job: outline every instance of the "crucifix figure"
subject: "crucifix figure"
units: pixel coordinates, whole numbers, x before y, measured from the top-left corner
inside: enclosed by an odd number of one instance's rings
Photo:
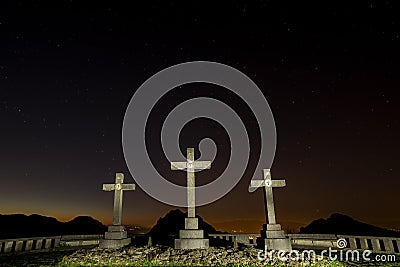
[[[271,175],[270,169],[264,169],[263,172],[264,180],[252,180],[251,182],[251,186],[254,187],[264,187],[265,189],[266,208],[267,222],[269,224],[276,224],[275,212],[273,196],[273,191],[271,190],[275,187],[282,187],[286,186],[286,184],[285,180],[272,180]]]
[[[122,211],[123,190],[124,191],[136,190],[135,189],[135,184],[123,184],[124,178],[124,174],[122,173],[116,173],[116,177],[115,184],[103,184],[103,190],[106,191],[113,191],[114,189],[114,206],[113,225],[117,226],[121,225]]]
[[[186,170],[187,174],[187,196],[188,218],[195,218],[195,170],[202,170],[211,168],[211,161],[194,161],[194,148],[187,148],[187,162],[171,162],[171,170]]]

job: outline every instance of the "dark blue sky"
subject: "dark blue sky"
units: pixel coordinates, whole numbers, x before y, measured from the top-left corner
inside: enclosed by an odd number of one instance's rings
[[[124,112],[136,89],[153,74],[169,66],[186,61],[207,60],[227,64],[245,73],[261,88],[275,116],[278,138],[277,152],[272,171],[273,177],[286,179],[287,187],[275,191],[278,221],[306,222],[338,211],[367,222],[400,227],[400,219],[397,210],[399,187],[399,110],[400,66],[399,57],[400,33],[397,4],[393,1],[377,2],[368,0],[362,4],[337,3],[331,5],[260,1],[251,4],[241,1],[226,5],[200,3],[188,5],[168,3],[126,7],[83,7],[74,2],[64,2],[59,8],[36,0],[34,4],[17,4],[0,10],[0,213],[38,213],[65,219],[87,214],[107,222],[111,221],[112,193],[101,192],[101,184],[112,182],[117,171],[125,172],[127,182],[134,182],[127,170],[121,147],[121,131]],[[262,191],[249,194],[247,189],[257,156],[257,137],[253,141],[252,161],[241,183],[222,199],[210,205],[198,209],[200,215],[210,222],[229,221],[240,219],[263,220]],[[149,197],[140,189],[125,196],[125,222],[150,225],[171,208]],[[154,115],[151,150],[159,168],[172,177],[177,174],[170,172],[157,141],[157,131],[163,116]],[[217,141],[225,142],[227,136],[219,127],[200,120],[191,130],[189,126],[182,140],[183,147],[197,141],[189,138],[201,125],[205,132],[213,132]],[[217,156],[218,165],[206,175],[211,181],[224,167],[228,147],[222,143]],[[165,114],[172,101],[181,101],[189,96],[164,98],[158,108]],[[213,87],[204,85],[191,89],[192,94],[212,94]],[[245,107],[238,105],[237,111],[247,116]],[[228,103],[233,100],[228,96],[220,96]]]

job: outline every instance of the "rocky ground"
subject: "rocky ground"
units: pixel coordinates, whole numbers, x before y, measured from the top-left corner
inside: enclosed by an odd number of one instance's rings
[[[162,265],[167,266],[268,266],[272,265],[277,266],[310,266],[314,265],[319,266],[343,266],[338,263],[320,259],[315,262],[305,261],[291,261],[283,262],[278,260],[276,255],[270,259],[261,262],[257,257],[259,250],[251,247],[236,249],[216,248],[212,247],[206,250],[176,250],[170,247],[158,246],[152,247],[129,247],[118,250],[99,249],[83,250],[79,250],[70,255],[64,257],[60,265],[73,266],[158,266]]]

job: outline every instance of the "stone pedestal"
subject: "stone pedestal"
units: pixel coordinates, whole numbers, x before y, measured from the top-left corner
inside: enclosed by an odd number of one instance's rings
[[[263,225],[263,229],[261,232],[261,236],[259,240],[260,240],[258,245],[262,247],[266,246],[267,250],[271,250],[280,251],[278,250],[288,251],[292,250],[291,242],[290,238],[287,237],[284,232],[281,228],[280,224],[265,224]]]
[[[180,230],[179,235],[179,239],[175,239],[175,249],[205,249],[209,248],[209,241],[208,239],[204,239],[204,234],[203,230],[199,230],[198,227],[198,218],[185,218],[185,230]]]
[[[108,232],[105,233],[105,238],[101,240],[100,239],[99,247],[101,248],[105,248],[118,249],[128,245],[131,243],[131,238],[127,238],[127,233],[124,229],[124,226],[119,225],[119,226],[112,225],[114,226],[108,226]]]

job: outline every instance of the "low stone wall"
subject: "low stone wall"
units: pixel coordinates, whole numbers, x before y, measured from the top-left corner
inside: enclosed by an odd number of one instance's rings
[[[60,246],[74,247],[83,246],[95,246],[99,245],[100,239],[103,239],[104,235],[67,235],[62,237],[60,241]]]
[[[400,247],[400,238],[390,237],[359,236],[341,235],[327,235],[305,234],[293,234],[291,235],[287,235],[291,238],[293,247],[305,249],[306,248],[320,249],[333,248],[338,248],[337,241],[340,239],[345,239],[347,246],[343,249],[350,249],[354,250],[359,249],[366,250],[370,250],[377,253],[385,252],[386,253],[400,253],[399,249]]]
[[[255,246],[256,244],[256,240],[259,236],[260,238],[260,234],[209,234],[209,237],[212,238],[227,240],[227,241],[234,242],[235,237],[236,238],[238,243],[245,244],[243,245]]]
[[[324,234],[289,234],[288,236],[290,237],[293,249],[323,249],[331,247],[332,248],[337,248],[337,241],[338,239],[336,235]]]
[[[0,240],[0,253],[18,252],[35,250],[50,249],[59,246],[61,236],[53,236],[51,237],[38,237],[28,238],[10,239]]]
[[[390,237],[357,236],[341,235],[300,234],[299,234],[289,234],[292,243],[293,249],[317,249],[338,248],[337,243],[337,239],[345,239],[347,244],[346,249],[354,249],[370,250],[377,253],[400,253],[400,238]],[[0,240],[0,254],[14,252],[46,250],[55,248],[68,247],[97,246],[104,235],[67,235],[63,236],[39,237]],[[212,238],[227,240],[233,243],[236,237],[237,242],[245,245],[252,246],[256,246],[256,240],[261,234],[210,234],[209,237]]]
[[[65,236],[37,237],[26,238],[10,239],[0,240],[0,254],[6,253],[17,252],[24,252],[31,251],[46,250],[63,247],[94,246],[99,244],[99,240],[103,238],[103,235],[67,235]]]
[[[400,253],[400,238],[388,237],[361,236],[360,236],[337,235],[338,239],[342,238],[347,241],[347,247],[345,248],[352,249],[357,249],[370,250],[376,252],[396,253]]]
[[[377,253],[383,252],[388,253],[400,253],[400,238],[390,237],[357,236],[343,235],[319,234],[289,234],[293,248],[296,249],[328,249],[330,246],[333,250],[338,248],[337,241],[345,238],[347,245],[344,249],[367,249]],[[210,234],[208,237],[226,240],[232,242],[236,238],[239,243],[252,246],[256,246],[256,240],[261,234]]]

